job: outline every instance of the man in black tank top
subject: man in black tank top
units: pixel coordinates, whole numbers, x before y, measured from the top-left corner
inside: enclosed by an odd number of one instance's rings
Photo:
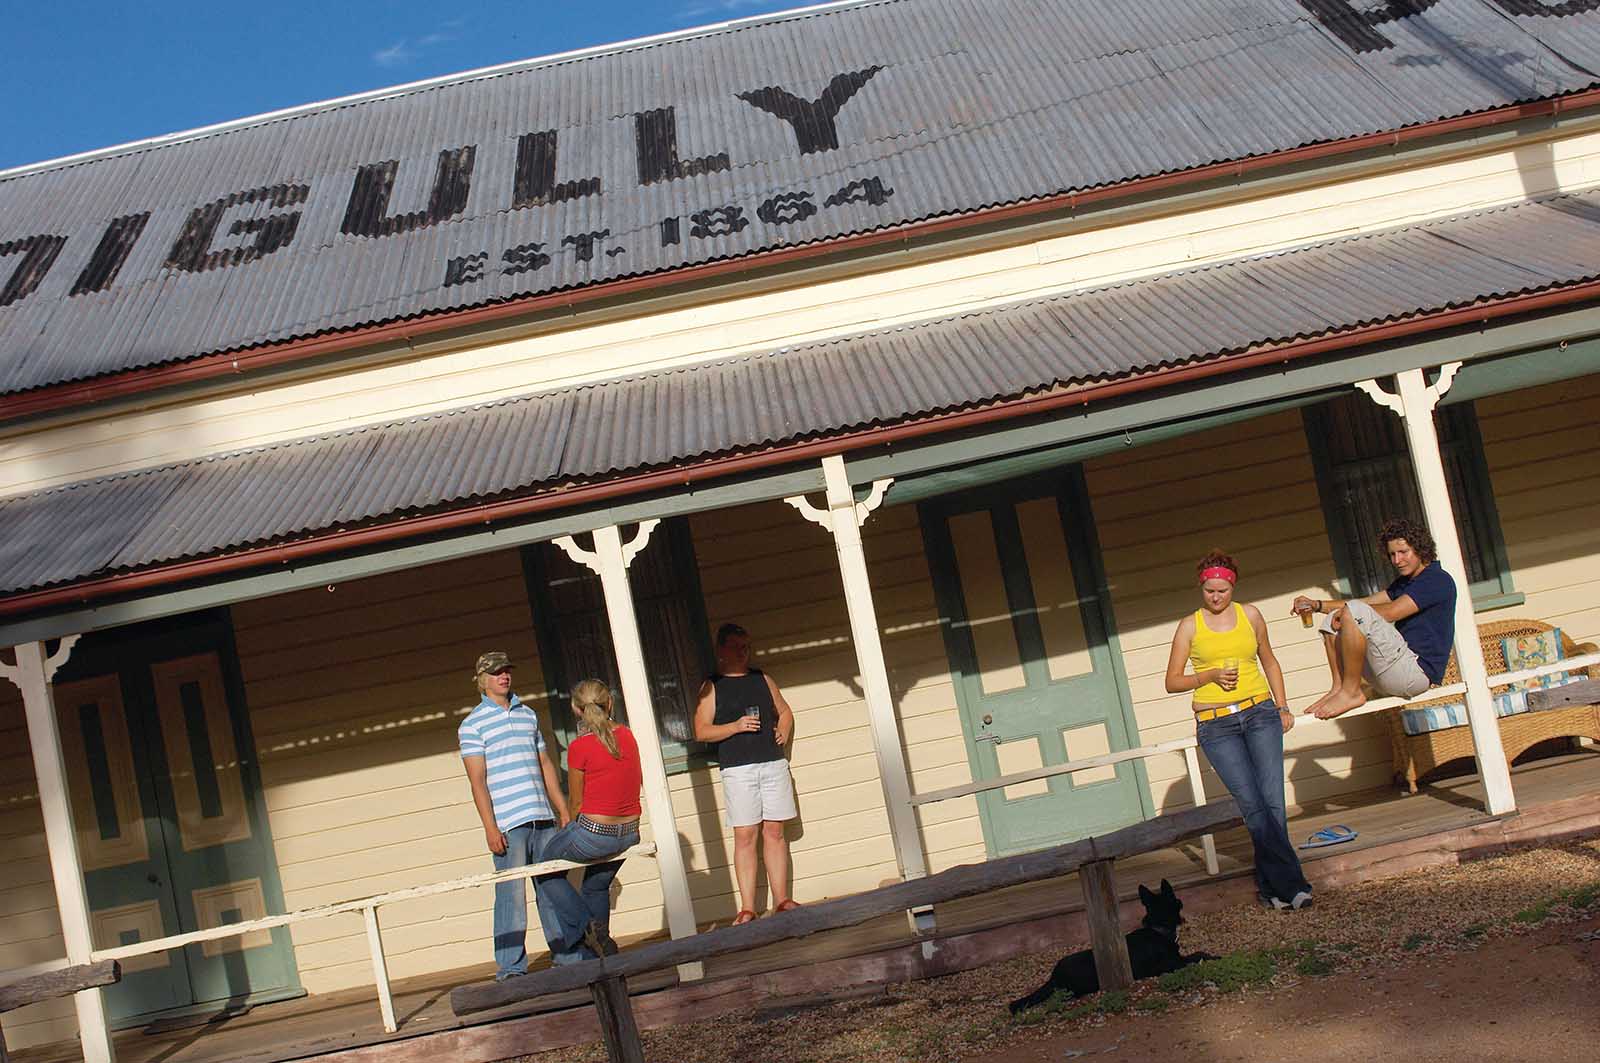
[[[775,913],[798,906],[790,895],[790,855],[784,824],[797,816],[793,787],[783,749],[792,735],[793,715],[776,683],[762,671],[749,667],[750,637],[743,627],[729,623],[718,629],[716,644],[718,671],[702,685],[695,713],[694,738],[716,745],[728,817],[734,833],[734,868],[742,905],[734,920],[736,925],[756,919],[758,856],[764,858]]]

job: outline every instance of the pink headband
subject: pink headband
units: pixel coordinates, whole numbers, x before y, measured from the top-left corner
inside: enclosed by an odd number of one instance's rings
[[[1237,575],[1235,571],[1223,566],[1212,566],[1201,571],[1200,578],[1201,583],[1213,578],[1220,578],[1231,584],[1237,584]]]

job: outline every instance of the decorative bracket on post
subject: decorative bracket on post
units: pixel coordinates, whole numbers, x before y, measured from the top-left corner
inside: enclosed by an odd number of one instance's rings
[[[552,542],[576,563],[598,574],[600,570],[600,561],[597,553],[580,547],[572,535],[556,537]],[[646,546],[656,526],[660,523],[659,518],[651,518],[640,523],[634,536],[622,546],[622,556],[624,568],[628,567],[632,561]]]
[[[881,505],[888,489],[894,481],[892,477],[874,481],[867,497],[854,504],[855,517],[858,526],[864,525],[871,513]],[[798,511],[802,517],[830,532],[833,530],[829,509],[816,507],[803,495],[787,496],[784,501]]]
[[[44,678],[47,683],[51,681],[56,673],[67,661],[72,650],[81,637],[80,633],[62,637],[56,651],[45,658],[44,665]],[[21,671],[19,664],[7,664],[4,660],[0,660],[0,676],[8,680],[21,689]]]
[[[1357,382],[1356,386],[1374,402],[1388,409],[1404,419],[1407,411],[1401,396],[1387,392],[1373,378]],[[1436,406],[1438,402],[1448,391],[1456,374],[1462,366],[1462,362],[1456,361],[1440,366],[1440,375],[1434,384],[1424,389],[1427,410],[1431,412]]]

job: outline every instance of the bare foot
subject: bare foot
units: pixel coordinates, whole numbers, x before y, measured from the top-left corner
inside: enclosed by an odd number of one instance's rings
[[[1317,715],[1320,708],[1327,702],[1339,693],[1338,689],[1334,688],[1319,698],[1304,710],[1304,715]]]
[[[1331,695],[1325,699],[1313,710],[1313,714],[1319,719],[1331,719],[1361,706],[1367,701],[1365,695],[1359,691],[1349,694],[1338,692]]]

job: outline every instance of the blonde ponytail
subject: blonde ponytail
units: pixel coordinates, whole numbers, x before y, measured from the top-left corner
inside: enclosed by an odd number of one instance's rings
[[[615,734],[615,724],[612,718],[613,696],[606,684],[596,679],[587,679],[577,684],[572,691],[572,705],[584,728],[597,737],[614,759],[620,759],[620,752]]]

